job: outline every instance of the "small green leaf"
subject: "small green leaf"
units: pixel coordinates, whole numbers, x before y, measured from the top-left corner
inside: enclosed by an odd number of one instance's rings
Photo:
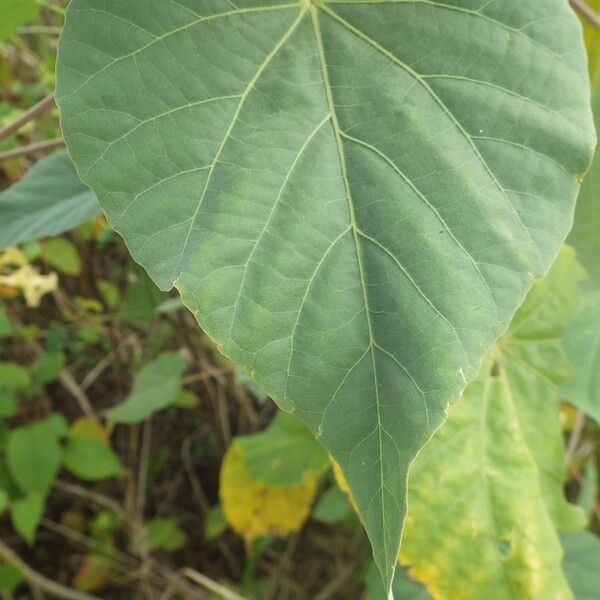
[[[35,164],[22,180],[0,194],[0,248],[12,246],[25,241],[58,235],[75,227],[99,214],[100,210],[95,196],[80,180],[66,152],[61,151],[51,155]],[[16,7],[31,0],[0,0]],[[0,10],[4,25],[6,11]]]
[[[336,524],[345,520],[353,514],[351,506],[346,495],[340,490],[338,486],[333,486],[321,496],[314,509],[312,515],[314,519],[328,525]],[[378,579],[381,585],[380,577]]]
[[[44,386],[56,380],[65,365],[65,355],[61,352],[49,352],[37,359],[33,364],[32,375],[35,382],[40,385]]]
[[[119,458],[107,444],[95,438],[85,436],[69,438],[63,450],[63,466],[74,475],[86,481],[98,481],[112,477],[117,477],[124,474],[124,469]]]
[[[565,554],[563,562],[563,567],[574,595],[574,600],[598,600],[600,587],[600,538],[588,531],[580,531],[561,535],[561,539]]]
[[[163,409],[172,404],[181,389],[181,377],[186,367],[186,361],[181,355],[174,353],[165,353],[146,365],[136,376],[132,392],[124,401],[107,411],[108,418],[115,423],[139,423],[155,412]]]
[[[81,260],[76,246],[69,240],[65,238],[56,238],[45,241],[42,247],[42,258],[48,265],[67,275],[75,276],[79,274],[81,270]]]
[[[6,455],[7,464],[13,479],[25,493],[38,492],[41,496],[48,491],[55,479],[60,466],[61,450],[53,423],[50,419],[11,430],[8,436]]]
[[[172,405],[178,407],[178,408],[191,409],[195,408],[199,402],[198,397],[194,393],[189,390],[181,390],[175,398],[172,403]]]
[[[208,513],[205,519],[203,528],[205,537],[210,540],[218,538],[228,527],[227,521],[220,506],[214,506]]]
[[[7,507],[9,502],[8,494],[2,489],[0,487],[0,514],[2,514]]]
[[[29,373],[27,369],[15,363],[9,362],[0,362],[0,390],[18,391],[27,388],[31,382]]]
[[[314,438],[310,431],[296,418],[280,411],[266,430],[259,433],[235,438],[248,472],[256,481],[273,486],[289,486],[302,483],[306,477],[322,473],[329,463],[327,451]]]
[[[139,279],[132,284],[127,291],[124,302],[121,308],[121,317],[125,320],[144,324],[153,320],[156,316],[156,308],[169,299],[169,295],[161,291],[149,277],[145,273],[141,273]]]
[[[13,593],[16,589],[24,580],[24,576],[18,567],[8,563],[0,562],[0,591],[11,593]]]
[[[175,551],[181,548],[185,544],[186,538],[185,534],[179,527],[175,519],[167,518],[156,518],[145,523],[145,534],[144,539],[146,546],[149,551],[161,550],[168,551]]]
[[[45,503],[45,495],[36,492],[32,492],[23,498],[13,501],[11,505],[11,521],[16,531],[31,545],[33,544],[37,530],[43,514]]]

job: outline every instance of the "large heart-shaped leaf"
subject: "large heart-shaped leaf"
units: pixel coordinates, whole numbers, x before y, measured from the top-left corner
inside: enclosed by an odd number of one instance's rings
[[[502,333],[535,277],[546,272],[569,228],[580,175],[586,170],[594,143],[580,27],[564,0],[370,0],[356,1],[192,0],[71,0],[59,55],[58,96],[68,148],[84,182],[93,187],[113,226],[123,235],[132,253],[162,288],[177,287],[205,330],[228,356],[245,367],[284,410],[295,411],[338,460],[351,486],[385,580],[391,582],[406,508],[406,479],[409,462],[443,420],[448,404],[458,397],[492,343]]]

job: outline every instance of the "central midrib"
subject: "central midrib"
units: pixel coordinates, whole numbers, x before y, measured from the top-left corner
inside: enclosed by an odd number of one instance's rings
[[[381,514],[383,529],[383,550],[386,572],[391,567],[390,580],[394,571],[393,562],[388,555],[388,548],[385,540],[387,527],[384,492],[383,451],[383,434],[378,383],[377,364],[375,357],[375,340],[363,263],[361,248],[358,236],[358,229],[350,185],[347,172],[347,167],[339,122],[337,116],[320,29],[318,11],[317,7],[311,6],[309,10],[314,31],[321,67],[323,79],[332,125],[334,130],[340,163],[340,167],[344,183],[356,254],[357,264],[361,282],[368,330],[370,351],[372,362],[376,409],[377,413],[377,426],[379,446],[379,471],[381,502]]]

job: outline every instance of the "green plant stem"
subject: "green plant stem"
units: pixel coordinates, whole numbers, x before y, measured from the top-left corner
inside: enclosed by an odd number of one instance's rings
[[[54,105],[54,92],[53,92],[24,112],[16,119],[1,129],[0,130],[0,140],[7,138],[23,126],[32,120],[37,116],[50,108]]]
[[[21,147],[1,153],[0,154],[0,162],[6,160],[23,156],[37,152],[55,148],[64,145],[64,141],[63,138],[57,138],[55,139],[47,140]]]
[[[67,600],[100,600],[99,598],[64,586],[47,578],[31,568],[9,547],[5,543],[0,540],[0,558],[18,568],[22,573],[26,580],[53,596]]]
[[[584,18],[592,25],[600,29],[600,15],[594,10],[593,10],[585,0],[570,0],[571,6]]]

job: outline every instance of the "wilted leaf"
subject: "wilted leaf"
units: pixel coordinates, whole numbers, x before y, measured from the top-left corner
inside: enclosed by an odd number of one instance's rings
[[[28,172],[22,180],[0,194],[0,248],[12,246],[25,241],[55,236],[74,228],[98,214],[100,209],[95,196],[80,180],[66,152],[62,150],[36,163]],[[17,5],[30,0],[8,0],[9,4]],[[0,13],[4,23],[5,12],[0,9]],[[0,0],[0,4],[8,2]]]
[[[285,486],[268,485],[252,477],[246,467],[242,450],[235,440],[226,452],[221,468],[219,492],[223,512],[231,527],[249,543],[262,536],[269,535],[285,536],[299,529],[308,517],[316,493],[318,476],[312,473],[301,483]]]
[[[558,386],[568,376],[569,366],[560,344],[560,337],[577,304],[578,286],[582,273],[571,248],[565,248],[548,276],[536,284],[505,334],[485,361],[479,377],[469,385],[460,403],[453,408],[447,422],[423,450],[412,466],[409,487],[409,512],[401,549],[401,561],[411,566],[410,573],[423,582],[435,599],[478,598],[491,597],[495,600],[530,598],[559,600],[570,598],[570,591],[561,569],[562,550],[555,527],[568,530],[583,526],[586,519],[579,510],[567,503],[563,496],[564,462],[563,442],[559,419]]]
[[[108,418],[115,423],[136,423],[142,421],[155,412],[164,409],[174,401],[181,389],[181,377],[186,367],[186,361],[181,355],[173,353],[165,353],[149,363],[137,374],[132,392],[124,401],[107,411]]]
[[[109,586],[118,574],[120,569],[120,566],[113,556],[96,553],[85,556],[82,564],[80,568],[73,578],[73,586],[79,590],[92,593],[100,591]]]
[[[545,273],[567,233],[580,178],[589,163],[594,142],[581,29],[565,0],[485,0],[390,2],[252,0],[195,2],[72,0],[59,52],[57,95],[66,142],[81,176],[97,193],[113,227],[123,235],[133,255],[163,290],[175,285],[204,328],[227,356],[244,367],[284,410],[294,411],[328,448],[344,470],[386,581],[391,583],[405,511],[407,466],[443,420],[448,404],[456,400],[536,278]]]

